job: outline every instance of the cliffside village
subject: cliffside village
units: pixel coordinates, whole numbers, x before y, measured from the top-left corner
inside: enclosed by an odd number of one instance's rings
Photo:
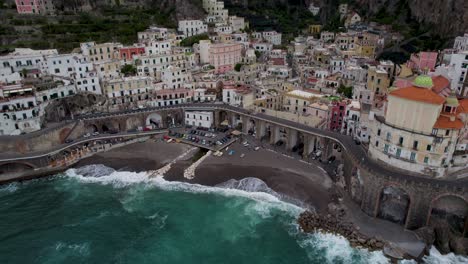
[[[128,46],[117,43],[104,43],[86,42],[69,54],[59,54],[57,50],[35,50],[22,48],[0,58],[0,135],[17,135],[44,129],[45,108],[54,100],[81,94],[93,94],[107,97],[107,111],[115,111],[189,103],[221,101],[227,104],[298,122],[310,126],[342,133],[351,137],[368,150],[368,155],[390,166],[439,178],[465,169],[468,163],[467,140],[468,102],[465,98],[468,92],[468,34],[456,38],[453,48],[440,51],[427,51],[413,54],[405,64],[399,65],[389,61],[379,61],[375,58],[386,47],[402,40],[400,34],[390,31],[388,27],[361,21],[359,14],[342,4],[337,11],[345,21],[346,32],[338,33],[322,31],[322,25],[311,25],[307,33],[286,44],[281,33],[274,31],[250,32],[248,23],[244,18],[230,15],[222,1],[204,0],[203,6],[208,15],[202,20],[180,20],[177,29],[153,27],[138,33],[138,43]],[[47,1],[17,1],[18,13],[46,14],[50,12]],[[195,118],[186,118],[187,125],[212,126],[212,116],[199,112]],[[190,46],[180,46],[182,40],[204,34],[208,37]],[[311,5],[310,12],[319,12],[319,8]]]

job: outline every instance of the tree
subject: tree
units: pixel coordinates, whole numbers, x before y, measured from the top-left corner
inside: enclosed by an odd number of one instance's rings
[[[130,64],[125,64],[125,65],[121,67],[121,73],[125,75],[123,76],[133,76],[137,74],[137,69],[134,65]]]
[[[243,64],[241,63],[237,63],[234,68],[235,71],[240,72],[241,68]]]
[[[255,49],[255,54],[257,58],[260,58],[262,54],[260,51],[256,50]]]
[[[190,47],[192,47],[195,43],[199,43],[201,39],[202,40],[208,40],[209,38],[208,34],[198,34],[200,35],[196,35],[189,37],[188,37],[182,40],[180,43],[181,46]]]
[[[337,91],[340,94],[344,95],[346,97],[351,99],[353,94],[353,88],[351,87],[347,87],[343,85],[340,85],[340,86]]]

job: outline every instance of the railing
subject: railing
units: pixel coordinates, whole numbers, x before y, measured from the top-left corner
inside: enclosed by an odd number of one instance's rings
[[[78,120],[85,120],[100,119],[115,116],[129,115],[139,113],[145,113],[159,111],[178,109],[183,109],[225,110],[231,112],[279,126],[290,128],[302,133],[309,134],[331,140],[341,145],[343,149],[349,156],[356,166],[366,170],[370,173],[384,177],[392,180],[408,182],[413,182],[416,184],[438,185],[440,187],[444,186],[457,189],[461,187],[467,188],[468,184],[460,183],[447,180],[429,178],[410,172],[404,173],[382,166],[368,157],[366,152],[360,146],[356,145],[351,137],[343,135],[339,133],[312,127],[287,120],[259,113],[255,113],[248,110],[220,103],[192,103],[190,104],[183,104],[168,106],[156,107],[133,110],[128,110],[112,113],[104,113],[79,116]]]

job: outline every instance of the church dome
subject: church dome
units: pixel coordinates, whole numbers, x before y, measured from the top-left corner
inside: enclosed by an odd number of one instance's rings
[[[433,81],[431,77],[426,75],[423,75],[419,76],[414,80],[413,85],[417,87],[423,88],[427,88],[431,89],[433,86]]]

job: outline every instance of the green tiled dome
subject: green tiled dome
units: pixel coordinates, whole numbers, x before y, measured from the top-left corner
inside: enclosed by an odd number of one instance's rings
[[[420,76],[419,76],[414,80],[413,85],[417,87],[426,88],[432,88],[433,86],[433,82],[431,77],[430,76],[422,75]]]

